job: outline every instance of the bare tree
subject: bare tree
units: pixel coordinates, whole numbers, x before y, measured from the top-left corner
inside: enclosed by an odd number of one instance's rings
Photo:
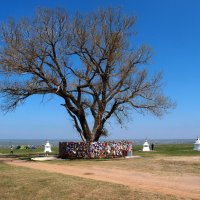
[[[16,22],[12,19],[1,25],[1,29],[2,45],[0,49],[0,95],[5,99],[5,103],[1,107],[7,111],[15,109],[18,105],[24,102],[29,97],[36,94],[44,95],[49,94],[57,95],[63,99],[63,105],[72,119],[77,130],[84,141],[98,141],[100,137],[107,134],[105,127],[106,123],[111,117],[115,117],[120,124],[129,116],[130,111],[135,110],[142,113],[149,112],[157,116],[161,116],[169,109],[173,107],[173,103],[166,97],[162,93],[161,76],[160,72],[150,77],[145,66],[149,61],[151,57],[151,49],[144,45],[137,47],[133,46],[135,37],[133,29],[136,20],[134,16],[124,16],[120,10],[115,11],[111,9],[100,10],[83,16],[79,13],[70,18],[65,10],[57,9],[39,9],[36,14],[34,19],[30,19],[24,18]],[[88,117],[93,118],[92,124],[88,125]]]

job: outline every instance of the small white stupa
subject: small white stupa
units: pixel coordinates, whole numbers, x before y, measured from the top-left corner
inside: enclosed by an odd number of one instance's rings
[[[143,150],[141,151],[150,151],[150,146],[147,140],[146,140],[143,145]]]
[[[49,153],[53,151],[51,151],[51,146],[49,142],[50,141],[46,141],[45,147],[44,150],[45,153]]]
[[[194,144],[194,150],[199,151],[200,151],[200,138],[197,138],[197,139]]]

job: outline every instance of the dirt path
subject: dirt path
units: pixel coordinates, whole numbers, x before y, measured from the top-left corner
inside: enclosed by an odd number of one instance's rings
[[[69,166],[65,165],[51,164],[39,162],[29,162],[17,160],[7,160],[6,163],[9,164],[26,167],[34,169],[43,170],[50,172],[62,173],[63,174],[77,176],[97,180],[121,184],[129,186],[131,188],[140,189],[146,191],[157,193],[170,194],[180,198],[195,199],[200,199],[200,176],[187,175],[179,176],[169,176],[157,175],[145,172],[137,172],[133,170],[128,170],[130,171],[125,170],[106,168],[102,168],[95,166],[88,168],[81,166],[81,168],[76,166]]]

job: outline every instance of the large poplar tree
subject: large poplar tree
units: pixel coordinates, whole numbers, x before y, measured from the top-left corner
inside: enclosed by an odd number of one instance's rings
[[[84,141],[98,141],[100,137],[106,135],[106,124],[111,117],[115,117],[120,124],[134,111],[138,111],[144,113],[151,113],[157,116],[161,116],[169,110],[173,105],[168,97],[162,94],[161,74],[159,73],[150,76],[147,69],[147,65],[151,58],[151,49],[145,45],[135,46],[136,36],[134,29],[136,19],[135,16],[128,16],[123,14],[119,9],[115,10],[110,8],[82,15],[78,13],[72,17],[68,15],[66,11],[62,9],[39,9],[36,13],[35,17],[31,19],[25,18],[18,21],[11,19],[1,25],[0,68],[0,94],[5,101],[1,108],[7,111],[13,110],[20,104],[26,101],[27,98],[36,94],[42,95],[51,94],[56,95],[62,98],[63,102],[62,106],[66,109],[73,122],[76,129]],[[94,119],[88,125],[88,117]]]

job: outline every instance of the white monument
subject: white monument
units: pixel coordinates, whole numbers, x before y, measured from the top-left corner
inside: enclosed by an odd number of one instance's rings
[[[150,151],[150,146],[147,140],[146,140],[143,145],[143,150],[141,151]]]
[[[132,157],[132,143],[129,142],[127,155],[128,157]]]
[[[50,141],[46,141],[45,147],[44,150],[45,153],[49,153],[53,151],[51,151],[51,146],[49,142]]]
[[[200,138],[197,138],[197,139],[194,144],[194,150],[199,151],[200,151]]]

